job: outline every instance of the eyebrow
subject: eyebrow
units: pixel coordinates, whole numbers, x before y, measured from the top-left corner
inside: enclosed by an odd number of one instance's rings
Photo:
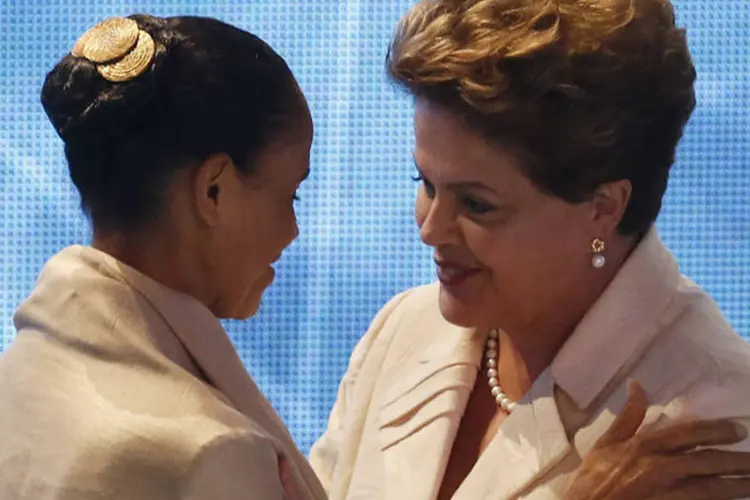
[[[482,191],[486,191],[497,195],[498,194],[496,190],[483,183],[479,181],[464,181],[462,182],[453,182],[447,184],[448,188],[453,190],[470,189]],[[419,173],[423,178],[427,178],[423,172],[415,161],[415,167]]]
[[[447,187],[454,189],[471,189],[491,192],[492,193],[496,193],[496,191],[490,187],[485,184],[478,181],[470,181],[468,182],[459,182],[449,183]]]
[[[299,181],[299,183],[301,183],[306,180],[309,176],[311,172],[311,168],[307,168],[303,175],[301,177]]]

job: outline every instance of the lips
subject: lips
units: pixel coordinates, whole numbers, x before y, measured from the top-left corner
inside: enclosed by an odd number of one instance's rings
[[[481,272],[481,268],[466,266],[456,262],[436,260],[438,278],[441,284],[448,286],[457,286],[461,284],[471,277]]]

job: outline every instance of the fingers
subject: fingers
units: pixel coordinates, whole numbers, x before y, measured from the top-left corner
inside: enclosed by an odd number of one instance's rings
[[[721,450],[701,450],[682,455],[669,457],[664,467],[672,468],[676,477],[683,478],[694,476],[750,476],[750,453],[725,451]]]
[[[625,406],[607,431],[596,442],[594,449],[598,449],[624,441],[634,436],[637,431],[644,420],[647,408],[647,402],[645,392],[638,382],[631,380],[628,385],[628,399]]]
[[[699,446],[713,446],[733,444],[743,440],[748,435],[744,427],[730,420],[696,421],[677,422],[667,427],[652,431],[648,431],[641,434],[641,445],[644,451],[655,453],[678,453],[688,451]]]
[[[668,494],[656,496],[653,500],[725,500],[750,498],[750,478],[701,478],[687,479],[680,488]]]

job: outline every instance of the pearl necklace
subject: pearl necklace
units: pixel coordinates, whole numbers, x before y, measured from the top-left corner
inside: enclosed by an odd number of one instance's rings
[[[509,414],[516,408],[517,403],[511,400],[504,392],[499,384],[497,367],[498,359],[498,330],[492,329],[489,334],[485,349],[485,357],[487,369],[487,374],[490,391],[498,406],[504,411]]]

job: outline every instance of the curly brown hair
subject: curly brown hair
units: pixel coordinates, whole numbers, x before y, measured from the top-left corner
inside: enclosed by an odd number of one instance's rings
[[[483,136],[521,156],[523,173],[543,191],[571,202],[585,201],[602,184],[626,178],[632,183],[632,195],[618,230],[624,234],[643,233],[657,217],[678,142],[695,105],[694,83],[696,75],[683,30],[676,27],[673,8],[668,0],[422,0],[401,20],[388,52],[387,67],[390,76],[419,99],[425,99],[454,111]]]

